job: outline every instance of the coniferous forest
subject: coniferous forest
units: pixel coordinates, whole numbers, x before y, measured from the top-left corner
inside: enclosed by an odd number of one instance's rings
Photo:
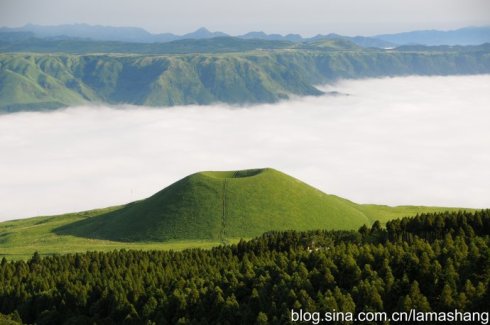
[[[181,251],[116,251],[108,253],[97,252],[43,257],[36,253],[29,261],[7,261],[4,257],[0,264],[0,321],[8,323],[67,324],[281,324],[290,322],[291,309],[314,311],[407,311],[414,309],[421,311],[487,311],[490,304],[489,282],[490,276],[490,210],[483,211],[428,214],[390,221],[383,227],[377,221],[370,228],[364,226],[357,231],[270,232],[252,240],[218,247],[210,250],[196,249]]]

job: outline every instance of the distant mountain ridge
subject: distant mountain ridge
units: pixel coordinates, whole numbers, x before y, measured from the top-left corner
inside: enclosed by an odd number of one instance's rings
[[[260,31],[254,31],[233,37],[245,39],[255,39],[296,42],[296,43],[313,41],[321,39],[341,39],[348,40],[359,46],[383,48],[412,44],[431,45],[478,45],[490,41],[490,27],[471,27],[448,31],[431,30],[427,31],[415,31],[393,34],[385,34],[373,36],[345,36],[333,33],[323,35],[319,34],[309,38],[296,34],[270,34]],[[187,39],[206,39],[218,37],[232,36],[223,32],[212,32],[202,27],[193,32],[181,35],[166,33],[153,34],[141,28],[135,27],[121,27],[79,24],[47,26],[29,24],[15,28],[0,27],[0,39],[10,33],[29,33],[33,37],[55,39],[65,38],[86,39],[101,41],[112,41],[146,43],[159,43]]]
[[[15,33],[19,32],[26,33],[30,33],[33,37],[53,39],[63,36],[67,38],[84,39],[88,39],[98,41],[112,41],[129,42],[144,43],[167,42],[184,39],[205,39],[230,35],[220,32],[211,32],[204,27],[200,28],[193,32],[181,35],[177,35],[170,33],[165,33],[153,34],[139,27],[119,27],[83,24],[71,24],[67,25],[45,26],[29,24],[16,28],[0,27],[0,33]]]
[[[434,46],[441,45],[476,45],[490,42],[490,26],[484,27],[468,27],[455,30],[446,31],[434,30],[425,30],[415,31],[393,34],[376,35],[374,38],[400,45],[412,45],[416,44],[421,45],[430,45]]]

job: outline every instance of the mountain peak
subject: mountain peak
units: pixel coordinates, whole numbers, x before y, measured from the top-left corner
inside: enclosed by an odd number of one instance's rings
[[[220,32],[212,32],[207,29],[208,28],[202,27],[193,32],[182,35],[182,38],[197,39],[201,39],[219,37],[224,36],[228,36],[230,35]]]
[[[194,33],[212,33],[205,27],[201,27],[197,29]]]

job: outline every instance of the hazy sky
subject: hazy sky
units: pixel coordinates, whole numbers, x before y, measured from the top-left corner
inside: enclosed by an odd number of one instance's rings
[[[367,80],[343,81],[330,88],[350,95],[300,98],[272,105],[263,105],[237,109],[224,106],[180,107],[165,109],[80,107],[48,113],[20,113],[0,116],[0,220],[46,214],[69,212],[120,204],[147,197],[186,175],[203,170],[229,170],[249,168],[273,167],[296,177],[328,193],[339,195],[360,203],[433,205],[490,208],[490,131],[487,124],[490,119],[490,75],[479,76],[390,78]]]
[[[280,0],[180,0],[176,1],[148,0],[131,1],[126,0],[0,0],[0,26],[19,26],[29,23],[46,25],[80,23],[120,26],[140,26],[151,32],[171,32],[180,34],[192,31],[203,26],[213,30],[223,31],[233,35],[253,31],[262,30],[269,33],[299,33],[307,36],[333,32],[349,35],[367,35],[423,29],[452,29],[472,25],[490,25],[490,1],[486,0],[303,0],[288,1]]]

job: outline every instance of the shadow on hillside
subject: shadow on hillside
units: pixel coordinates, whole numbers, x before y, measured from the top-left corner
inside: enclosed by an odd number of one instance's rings
[[[52,230],[52,232],[58,235],[68,235],[92,239],[106,240],[124,242],[128,242],[141,241],[132,236],[125,236],[128,231],[120,231],[123,229],[117,229],[120,227],[114,227],[118,220],[132,210],[133,206],[138,203],[134,202],[126,205],[119,209],[94,216],[90,216],[78,221],[73,222],[59,227]]]

